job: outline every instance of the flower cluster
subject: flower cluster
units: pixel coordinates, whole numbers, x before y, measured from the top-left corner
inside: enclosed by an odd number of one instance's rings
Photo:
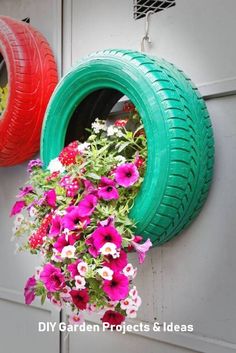
[[[46,298],[59,307],[66,306],[71,309],[70,321],[77,324],[82,322],[81,311],[102,312],[102,321],[114,325],[120,324],[127,317],[134,318],[141,303],[141,299],[133,283],[137,270],[128,260],[128,254],[132,249],[137,251],[139,262],[143,262],[147,251],[152,245],[149,239],[142,243],[142,237],[135,235],[135,223],[128,217],[143,179],[147,151],[145,137],[139,116],[134,107],[126,105],[124,109],[125,117],[112,123],[97,119],[92,125],[88,139],[83,143],[76,141],[65,147],[58,157],[52,160],[45,170],[40,160],[32,160],[27,167],[30,177],[28,183],[22,188],[17,196],[18,199],[12,208],[11,215],[16,215],[14,229],[15,237],[25,236],[20,248],[43,256],[43,263],[28,280],[25,286],[25,300],[28,305],[39,295],[43,304]]]

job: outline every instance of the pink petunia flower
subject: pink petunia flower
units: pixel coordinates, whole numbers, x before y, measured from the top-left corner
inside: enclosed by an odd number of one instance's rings
[[[60,293],[60,299],[64,302],[69,303],[67,302],[71,302],[72,299],[70,293],[71,288],[68,286],[64,286],[66,287],[63,287]]]
[[[129,292],[129,282],[128,278],[124,275],[117,273],[117,272],[113,274],[113,276],[112,280],[104,280],[103,287],[102,287],[104,291],[108,296],[110,299],[114,301],[124,299],[126,298]]]
[[[131,241],[131,243],[135,250],[137,251],[138,255],[138,259],[140,264],[142,264],[144,262],[146,255],[147,252],[152,245],[152,241],[151,243],[150,239],[147,239],[143,244],[139,244],[134,241]]]
[[[76,278],[74,277],[79,275],[78,269],[77,265],[78,267],[78,264],[83,260],[77,259],[76,261],[68,265],[67,268],[73,278]]]
[[[60,216],[58,215],[56,215],[56,216],[52,218],[52,223],[49,234],[50,235],[53,237],[55,237],[59,235],[62,230],[62,220]]]
[[[74,230],[78,228],[78,226],[85,227],[89,224],[90,220],[88,217],[85,217],[81,215],[81,212],[79,206],[72,206],[67,209],[68,213],[63,217],[62,222],[63,226],[68,229],[70,230]]]
[[[77,206],[81,217],[87,217],[91,215],[95,209],[96,206],[98,202],[98,200],[96,196],[90,194],[90,195],[85,196],[83,200],[79,202],[78,206]]]
[[[100,226],[92,233],[93,241],[94,245],[98,251],[101,249],[104,244],[108,242],[113,243],[115,244],[117,248],[120,248],[121,247],[122,239],[121,235],[118,232],[115,227],[111,226],[104,226],[106,227]]]
[[[31,276],[27,281],[24,290],[25,304],[30,305],[33,301],[35,298],[35,292],[36,280],[34,276]]]
[[[103,176],[100,181],[99,187],[113,186],[117,185],[116,184],[114,180]]]
[[[117,167],[115,171],[115,179],[118,184],[126,188],[131,186],[136,183],[139,178],[139,173],[137,167],[132,163],[126,163]]]
[[[21,212],[21,211],[26,205],[25,201],[21,200],[22,201],[16,201],[12,208],[10,215],[11,216],[13,216]]]
[[[119,194],[117,189],[113,186],[109,185],[108,186],[100,187],[98,190],[98,197],[106,201],[113,200],[113,199],[117,199],[119,198]]]
[[[97,249],[94,244],[94,238],[92,235],[85,240],[85,244],[89,247],[88,250],[91,255],[96,258],[99,254],[99,253]]]
[[[106,260],[103,264],[103,265],[108,267],[114,271],[117,272],[121,271],[124,269],[128,262],[127,255],[125,251],[123,250],[120,251],[120,255],[119,257],[114,259],[112,256],[108,256],[107,255]]]
[[[54,244],[53,247],[60,253],[62,252],[63,248],[70,245],[74,245],[77,239],[77,235],[73,233],[67,236],[64,234],[61,235]]]
[[[81,325],[84,321],[84,316],[83,318],[82,314],[78,313],[80,314],[75,315],[77,314],[71,314],[69,318],[69,323],[73,325],[73,324],[77,325]]]
[[[56,207],[56,194],[54,189],[52,189],[50,190],[45,192],[44,194],[46,203],[51,207],[54,208]]]
[[[40,280],[44,283],[47,290],[51,292],[55,292],[61,290],[65,285],[65,279],[60,269],[56,267],[49,263],[47,264],[46,264],[40,274]]]
[[[107,310],[101,319],[103,323],[108,323],[109,325],[116,326],[121,324],[125,319],[125,317],[123,315],[116,311],[111,310]]]
[[[91,181],[90,181],[86,179],[84,179],[83,182],[85,190],[86,195],[87,194],[91,194],[95,196],[97,196],[97,190]]]
[[[15,197],[19,198],[23,197],[27,195],[28,195],[28,194],[33,192],[33,187],[30,185],[26,186],[22,188],[21,187],[19,194]]]
[[[76,307],[81,310],[85,310],[90,299],[89,297],[88,290],[87,288],[79,290],[75,290],[75,289],[70,291],[70,294],[72,298],[72,300]]]

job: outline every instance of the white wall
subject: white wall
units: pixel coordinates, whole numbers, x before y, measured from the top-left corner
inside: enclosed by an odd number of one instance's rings
[[[165,58],[183,69],[193,80],[198,85],[205,85],[202,89],[204,94],[217,90],[226,89],[231,89],[232,85],[236,86],[236,77],[235,64],[236,60],[235,39],[235,0],[176,0],[176,6],[165,11],[154,14],[150,20],[150,35],[152,42],[148,52]],[[72,64],[80,57],[102,48],[126,48],[140,50],[140,42],[144,32],[144,19],[133,20],[133,0],[127,0],[65,0],[65,10],[71,2],[72,14],[72,19],[69,19],[69,10],[66,14],[65,23],[72,21],[72,42],[71,53],[67,51],[63,53],[67,59],[65,63],[68,69],[70,55]],[[68,36],[70,31],[66,27]],[[222,82],[220,88],[218,80]],[[212,87],[207,86],[214,83]]]

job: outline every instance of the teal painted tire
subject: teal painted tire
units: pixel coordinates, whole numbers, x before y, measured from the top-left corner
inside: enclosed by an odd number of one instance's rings
[[[148,148],[148,158],[145,178],[130,215],[137,223],[137,229],[136,233],[142,235],[145,239],[150,238],[154,245],[159,245],[169,240],[179,233],[197,216],[207,197],[213,174],[214,154],[214,141],[210,118],[205,104],[199,93],[188,78],[178,69],[173,65],[161,59],[150,57],[139,52],[124,50],[106,50],[91,54],[70,71],[61,81],[54,92],[47,109],[41,137],[41,155],[43,162],[47,165],[51,159],[57,156],[66,143],[79,137],[83,138],[84,129],[90,126],[95,117],[107,115],[115,103],[122,95],[126,95],[135,105],[141,116],[146,132]]]

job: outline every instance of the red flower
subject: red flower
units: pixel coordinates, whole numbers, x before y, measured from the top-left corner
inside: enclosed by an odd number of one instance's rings
[[[50,181],[57,178],[59,176],[60,172],[56,171],[58,172],[54,172],[47,177],[46,178],[47,181]]]
[[[130,102],[125,102],[127,103],[124,103],[123,107],[123,111],[126,112],[131,112],[135,110],[135,108],[134,104]]]
[[[118,119],[120,120],[116,120],[114,124],[114,125],[118,127],[122,127],[126,126],[126,125],[128,121],[128,119]]]
[[[78,142],[75,141],[63,149],[59,156],[59,161],[65,166],[66,166],[77,163],[76,162],[76,158],[79,153],[78,148]]]
[[[134,164],[135,164],[137,168],[141,168],[144,164],[145,160],[141,157],[139,157],[135,160]]]
[[[108,323],[108,324],[116,326],[121,324],[125,319],[125,317],[123,315],[116,311],[111,310],[107,310],[101,319],[103,323]]]
[[[70,294],[72,298],[73,303],[75,304],[77,308],[81,310],[85,310],[90,299],[89,297],[88,290],[86,287],[85,289],[79,290],[72,290],[71,289]]]
[[[42,222],[40,226],[35,233],[30,236],[29,240],[29,244],[32,249],[36,249],[40,247],[43,243],[44,242],[44,238],[47,234],[49,231],[49,227],[51,223],[52,217],[51,213],[50,215],[49,213],[48,215],[46,215]]]

